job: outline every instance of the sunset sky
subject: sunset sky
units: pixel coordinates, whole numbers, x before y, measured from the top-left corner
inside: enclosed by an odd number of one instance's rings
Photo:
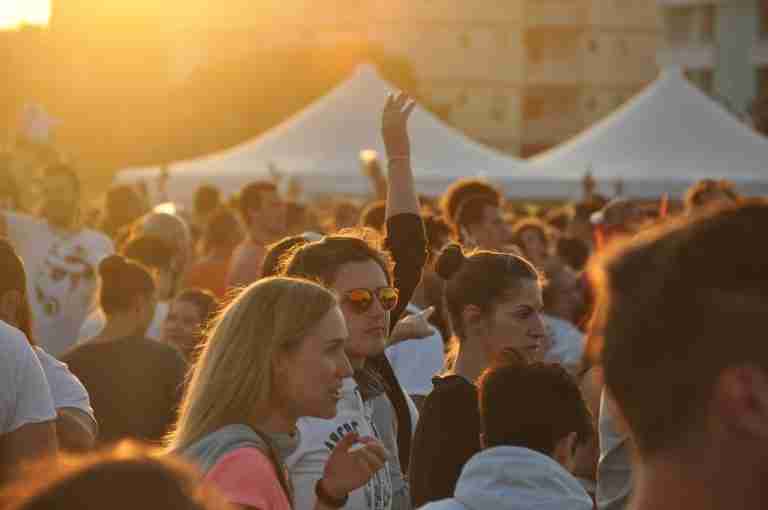
[[[47,24],[50,14],[50,0],[0,0],[0,30],[11,28],[15,28],[23,24]]]

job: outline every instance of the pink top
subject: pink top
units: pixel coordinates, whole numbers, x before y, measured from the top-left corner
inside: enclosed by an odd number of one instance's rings
[[[261,510],[292,510],[288,497],[283,489],[273,466],[268,457],[257,448],[246,447],[237,449],[221,457],[205,476],[205,480],[213,484],[225,498],[232,504],[243,505]]]

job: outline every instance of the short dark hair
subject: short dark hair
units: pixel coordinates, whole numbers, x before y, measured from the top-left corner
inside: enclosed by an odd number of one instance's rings
[[[262,278],[270,277],[279,275],[281,266],[296,247],[301,246],[310,242],[302,235],[291,236],[286,237],[268,246],[262,267]]]
[[[764,329],[768,308],[768,243],[765,233],[768,228],[768,202],[757,200],[699,217],[680,219],[642,234],[635,240],[613,246],[590,266],[590,274],[597,292],[598,321],[588,344],[594,360],[602,362],[606,383],[622,411],[642,455],[679,447],[690,433],[701,428],[705,411],[719,374],[727,367],[743,363],[754,363],[768,371],[768,346],[758,333]]]
[[[381,233],[384,229],[386,218],[386,202],[382,200],[378,200],[367,205],[362,211],[360,217],[360,225],[377,231]]]
[[[393,265],[390,255],[367,237],[364,231],[343,231],[338,234],[325,237],[321,240],[296,246],[284,262],[282,274],[286,276],[301,277],[317,281],[328,287],[332,286],[341,267],[349,263],[364,262],[371,260],[377,263],[385,274],[389,283],[393,281],[392,271]]]
[[[152,236],[139,236],[128,241],[121,251],[124,257],[128,259],[133,260],[148,268],[163,270],[167,270],[171,267],[174,254],[173,248],[164,241],[158,237]]]
[[[194,194],[193,205],[194,211],[199,214],[208,214],[214,211],[221,206],[221,194],[218,188],[212,185],[204,184],[198,187]]]
[[[513,446],[527,448],[549,456],[553,455],[557,442],[575,432],[579,443],[584,444],[593,434],[592,419],[577,383],[560,365],[540,362],[528,363],[521,355],[519,360],[512,362],[508,358],[497,363],[483,373],[478,382],[478,390],[481,426],[487,448],[499,446]]]
[[[259,209],[262,207],[263,195],[266,193],[277,193],[277,187],[274,183],[266,181],[257,181],[247,184],[241,191],[238,202],[239,207],[244,221],[249,225],[250,221],[248,212],[254,209]]]
[[[110,255],[99,264],[99,274],[101,278],[101,284],[99,302],[102,310],[108,315],[124,310],[132,305],[137,297],[149,295],[155,293],[155,284],[149,273],[141,264],[125,259],[119,255]]]
[[[455,224],[457,220],[457,213],[462,203],[469,198],[477,196],[485,197],[493,202],[498,207],[502,201],[501,193],[495,187],[483,180],[474,178],[463,178],[455,181],[450,185],[442,197],[440,205],[444,217],[448,223]]]
[[[707,179],[703,179],[690,186],[685,194],[684,201],[686,210],[691,211],[703,205],[703,199],[706,194],[715,192],[719,192],[723,193],[735,202],[741,197],[736,191],[733,184],[729,181],[724,179],[720,180]]]
[[[522,279],[532,279],[540,282],[540,275],[530,263],[521,257],[513,254],[480,250],[470,252],[466,257],[459,244],[451,244],[443,250],[436,263],[436,273],[447,281],[445,292],[446,307],[450,318],[452,329],[461,342],[466,338],[466,329],[462,316],[464,308],[469,305],[476,305],[484,312],[490,312],[496,302],[500,300],[507,291],[514,288]]]

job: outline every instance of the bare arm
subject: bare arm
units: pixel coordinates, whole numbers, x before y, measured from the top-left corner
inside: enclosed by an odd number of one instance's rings
[[[382,135],[386,149],[388,162],[388,178],[386,215],[387,219],[399,214],[410,213],[418,215],[420,211],[418,199],[416,194],[413,174],[410,160],[411,152],[407,126],[408,119],[416,104],[405,93],[401,93],[396,96],[389,95],[382,116]]]
[[[56,432],[61,448],[64,450],[80,452],[92,449],[95,444],[97,436],[97,425],[88,414],[79,409],[73,408],[62,408],[58,410],[58,417],[56,421]]]

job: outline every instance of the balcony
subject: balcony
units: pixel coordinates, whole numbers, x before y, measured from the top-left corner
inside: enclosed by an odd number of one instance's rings
[[[670,46],[661,49],[657,54],[657,63],[660,68],[671,66],[679,66],[685,69],[708,69],[714,67],[715,63],[715,52],[714,45],[710,44],[702,44],[698,45],[692,45]]]

